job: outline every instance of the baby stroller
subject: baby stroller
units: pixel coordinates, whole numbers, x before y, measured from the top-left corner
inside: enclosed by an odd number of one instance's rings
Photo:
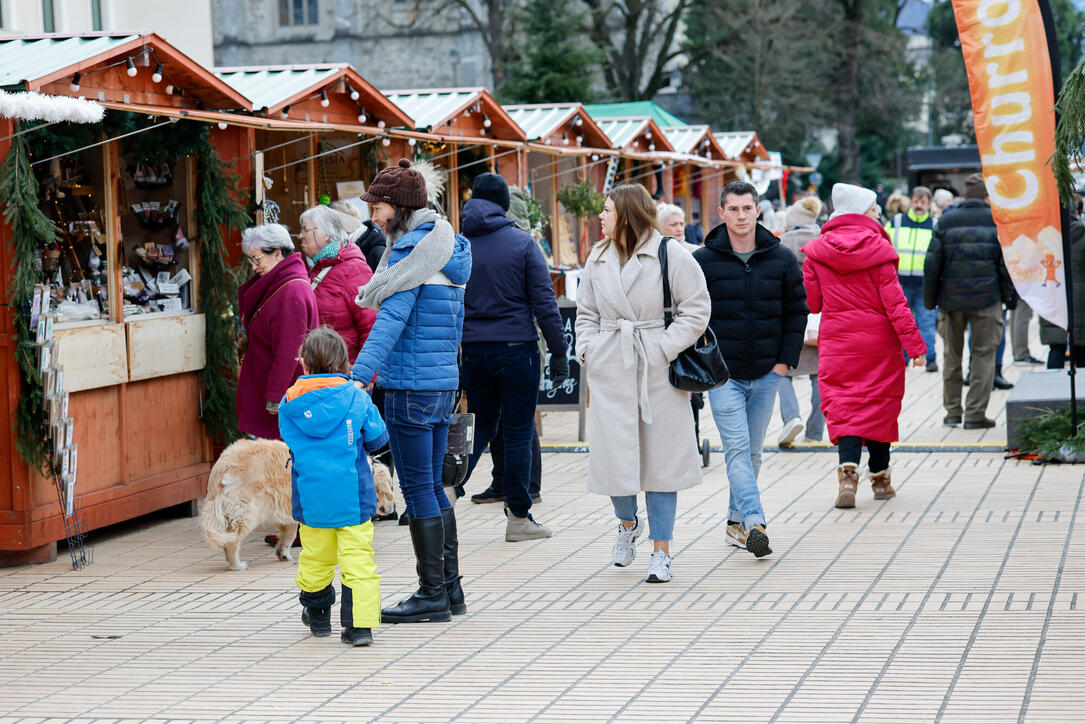
[[[699,442],[698,450],[701,456],[702,462],[702,467],[708,467],[710,461],[711,449],[709,440],[706,438],[702,439],[700,436],[699,419],[700,412],[705,406],[704,393],[696,392],[690,396],[695,426],[695,440]]]

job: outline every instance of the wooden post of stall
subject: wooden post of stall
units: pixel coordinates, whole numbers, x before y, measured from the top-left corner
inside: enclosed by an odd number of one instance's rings
[[[315,132],[309,134],[308,142],[307,146],[308,150],[308,158],[306,162],[309,183],[308,183],[307,206],[316,206],[319,195],[317,182],[318,166],[318,161],[315,157],[318,152],[318,144],[317,135]]]
[[[590,248],[588,241],[589,218],[586,218],[582,220],[578,219],[579,231],[579,241],[577,251],[577,264],[583,264],[587,257],[587,252]],[[590,181],[590,170],[587,164],[588,158],[582,155],[578,157],[579,175],[578,182],[583,183]]]
[[[528,185],[528,166],[529,158],[527,149],[522,147],[517,152],[518,174],[518,186],[526,192]]]
[[[558,174],[558,156],[554,154],[551,158],[550,173],[551,195],[551,217],[552,239],[551,248],[554,267],[561,265],[560,242],[560,214],[558,196],[559,189]]]
[[[197,196],[196,192],[197,174],[197,158],[193,156],[186,156],[184,160],[184,167],[186,183],[185,218],[185,229],[196,230],[196,218]],[[201,244],[191,244],[189,248],[191,275],[189,286],[191,307],[193,312],[199,313],[200,266],[199,257],[202,246]]]
[[[495,147],[491,145],[488,148],[488,169],[490,173],[496,173],[495,166]]]
[[[103,162],[105,183],[104,196],[105,208],[104,229],[106,240],[110,253],[107,258],[108,292],[110,303],[110,322],[123,323],[122,269],[125,265],[124,248],[120,225],[121,220],[118,202],[120,177],[117,141],[110,141],[103,146]]]
[[[458,149],[458,144],[450,143],[451,151],[450,153],[451,163],[449,167],[448,186],[446,195],[448,206],[447,211],[449,220],[454,230],[458,233],[460,229],[459,224],[459,196]]]
[[[699,169],[701,185],[701,224],[703,233],[707,236],[710,229],[710,215],[713,209],[710,200],[709,180],[714,180],[714,177],[717,172],[715,168],[709,168],[707,174],[705,169]]]
[[[254,185],[254,201],[256,206],[255,221],[257,225],[261,225],[265,223],[263,205],[266,193],[263,180],[264,174],[264,156],[263,152],[257,152],[253,154],[253,164],[255,184]]]

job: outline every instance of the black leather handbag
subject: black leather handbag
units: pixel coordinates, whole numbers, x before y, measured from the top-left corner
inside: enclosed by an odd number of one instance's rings
[[[684,350],[670,364],[668,376],[671,384],[677,389],[689,392],[703,392],[722,386],[729,378],[729,371],[711,328],[706,328],[705,332],[694,345]],[[664,328],[669,327],[673,320],[672,302],[667,261],[667,247],[672,238],[666,237],[660,242],[658,254],[662,274],[663,290]]]

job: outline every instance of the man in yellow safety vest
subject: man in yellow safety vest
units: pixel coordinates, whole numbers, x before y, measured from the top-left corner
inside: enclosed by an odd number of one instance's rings
[[[930,211],[932,194],[929,188],[917,185],[912,191],[910,208],[904,213],[897,213],[885,227],[899,256],[898,277],[911,310],[927,347],[926,372],[938,372],[935,350],[935,334],[937,311],[927,309],[923,303],[923,266],[926,253],[932,239],[933,221]]]

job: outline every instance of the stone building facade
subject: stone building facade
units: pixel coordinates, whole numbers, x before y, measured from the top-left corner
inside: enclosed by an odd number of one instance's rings
[[[445,0],[212,0],[215,66],[247,66],[339,62],[349,62],[370,82],[382,89],[483,86],[493,90],[489,57],[480,35],[465,10]]]

